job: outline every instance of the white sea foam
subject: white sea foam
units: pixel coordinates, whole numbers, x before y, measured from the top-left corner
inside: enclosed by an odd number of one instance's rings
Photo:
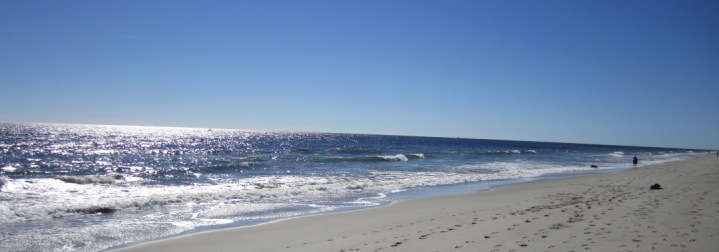
[[[9,179],[3,191],[3,196],[11,199],[12,204],[0,202],[0,206],[5,208],[0,215],[0,224],[13,223],[25,221],[50,219],[87,214],[118,212],[124,212],[163,207],[186,213],[188,217],[196,210],[206,217],[218,215],[237,216],[253,210],[247,207],[256,207],[277,200],[284,201],[273,206],[279,207],[296,202],[321,200],[352,193],[358,189],[362,190],[372,187],[370,180],[332,177],[271,176],[236,180],[231,183],[211,185],[165,186],[146,186],[116,185],[112,183],[96,183],[105,182],[105,178],[89,177],[90,179],[72,177],[71,184],[58,179],[27,179],[21,180]],[[196,208],[186,209],[187,203],[197,203]],[[232,209],[231,213],[219,214],[220,209]],[[30,195],[43,195],[42,202]],[[212,208],[223,204],[228,206]]]
[[[379,156],[380,159],[395,161],[408,161],[408,159],[405,155],[401,154],[397,154],[393,156]]]
[[[2,188],[4,187],[7,182],[7,178],[3,177],[0,177],[0,192],[2,192]]]
[[[593,170],[587,167],[560,166],[526,162],[506,162],[460,165],[446,172],[436,171],[427,172],[405,171],[372,171],[369,176],[345,175],[315,177],[301,176],[271,176],[226,180],[217,179],[217,184],[172,186],[168,185],[145,186],[128,183],[69,183],[56,179],[5,179],[0,207],[0,225],[37,220],[47,220],[80,215],[115,213],[134,213],[133,223],[142,223],[143,230],[135,230],[139,226],[121,220],[105,224],[58,231],[66,239],[77,241],[92,239],[82,232],[98,231],[122,234],[123,239],[145,239],[148,232],[169,235],[203,226],[227,224],[237,221],[258,221],[331,211],[340,207],[363,206],[377,206],[386,196],[385,192],[399,192],[412,188],[504,179],[531,178],[554,173],[576,172]],[[353,195],[365,195],[343,203],[319,204],[307,202],[330,202],[340,198],[353,199]],[[42,245],[28,245],[41,251],[50,247],[34,247]],[[50,239],[48,244],[68,244]],[[646,162],[651,163],[663,163],[666,159]]]
[[[345,175],[317,177],[297,176],[268,176],[225,181],[217,184],[172,186],[167,185],[149,186],[133,185],[127,182],[118,184],[115,177],[109,176],[70,176],[59,179],[8,179],[3,190],[4,197],[8,197],[13,204],[1,203],[0,224],[14,223],[24,221],[49,219],[88,214],[97,214],[117,212],[130,212],[161,207],[175,211],[177,216],[185,216],[203,219],[233,219],[254,212],[265,212],[303,202],[322,201],[335,198],[342,198],[357,194],[381,194],[386,192],[401,191],[410,188],[512,178],[525,178],[580,169],[561,167],[546,167],[527,169],[520,164],[508,162],[492,163],[459,167],[455,172],[372,171],[370,176],[349,176]],[[461,170],[482,169],[493,170],[493,173],[468,173]],[[43,195],[41,202],[31,195]],[[366,200],[373,198],[362,197]]]
[[[199,129],[48,125],[24,127],[38,134],[26,134],[24,139],[8,140],[13,144],[0,144],[0,153],[9,153],[0,165],[0,225],[8,235],[0,239],[3,249],[14,251],[84,250],[97,251],[114,245],[171,235],[209,225],[250,224],[308,214],[378,205],[403,196],[392,193],[432,192],[443,188],[423,188],[470,182],[533,178],[547,174],[633,167],[622,152],[609,153],[603,148],[545,143],[526,145],[498,141],[404,138],[356,135],[279,133],[275,132],[246,132]],[[615,147],[640,158],[640,165],[659,163],[686,155],[672,152],[660,154],[656,150]],[[0,124],[0,127],[15,129],[20,126]],[[590,169],[589,164],[598,164],[600,169]]]
[[[610,153],[609,156],[616,157],[622,157],[626,154],[624,152],[620,151],[617,151]]]
[[[353,204],[358,204],[371,206],[372,205],[378,205],[377,201],[381,199],[383,199],[387,197],[388,196],[384,193],[377,193],[376,196],[372,197],[362,197],[355,200],[351,202],[348,203]]]
[[[370,176],[364,176],[344,174],[333,176],[262,176],[239,179],[217,179],[214,184],[196,185],[143,185],[140,179],[129,176],[122,177],[118,175],[100,176],[62,176],[55,179],[12,179],[3,177],[0,181],[2,192],[0,204],[0,224],[49,219],[88,214],[98,214],[114,212],[131,212],[162,207],[178,212],[180,216],[194,216],[205,220],[213,218],[224,219],[241,216],[245,213],[278,209],[303,202],[322,201],[348,197],[353,195],[404,191],[409,188],[493,180],[521,178],[531,178],[554,173],[576,172],[594,170],[586,166],[562,166],[528,162],[506,161],[461,165],[441,171],[370,171]],[[666,154],[646,157],[640,165],[647,165],[685,159],[682,154]],[[406,160],[405,155],[386,156],[392,160]],[[608,164],[599,167],[613,167]]]
[[[61,176],[55,178],[68,183],[83,184],[111,184],[116,183],[124,180],[124,176],[117,174],[107,175],[99,176],[101,175],[79,176]]]
[[[479,152],[479,154],[486,155],[506,155],[521,154],[521,151],[519,150],[493,150],[491,151],[485,151]]]
[[[13,172],[17,170],[18,169],[12,166],[7,166],[0,168],[0,170],[1,170],[5,172]]]

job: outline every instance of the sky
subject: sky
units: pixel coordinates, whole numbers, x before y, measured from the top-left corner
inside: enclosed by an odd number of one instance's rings
[[[492,0],[472,1],[191,1],[173,0],[73,1],[1,0],[0,5],[0,122],[31,122],[134,125],[404,135],[710,149],[719,149],[719,1],[610,0],[606,1],[496,1]]]

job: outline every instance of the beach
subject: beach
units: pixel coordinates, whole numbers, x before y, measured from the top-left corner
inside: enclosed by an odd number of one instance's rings
[[[715,251],[719,249],[719,193],[719,157],[701,154],[689,160],[637,168],[611,174],[597,174],[519,184],[497,188],[487,191],[463,195],[401,201],[385,206],[357,211],[295,218],[255,226],[198,233],[121,248],[115,251],[444,251]],[[659,184],[662,189],[650,190],[652,184]]]
[[[449,212],[484,219],[489,208],[542,196],[533,194],[501,193],[511,189],[496,189],[517,184],[533,185],[524,190],[537,191],[538,181],[592,174],[605,174],[692,159],[704,151],[687,149],[565,143],[354,134],[279,132],[256,132],[227,129],[178,128],[102,125],[28,124],[0,123],[0,219],[0,243],[5,251],[97,251],[216,230],[254,226],[249,233],[259,230],[272,230],[271,238],[283,249],[312,244],[317,237],[335,241],[321,246],[335,246],[341,250],[352,244],[339,244],[334,234],[340,232],[360,245],[373,244],[372,232],[409,223],[433,225],[418,227],[435,232]],[[243,235],[242,246],[275,246],[255,237]],[[399,231],[397,238],[413,232],[425,235],[423,229]],[[395,247],[409,247],[412,242],[394,241]],[[631,163],[634,156],[642,161],[635,166]],[[294,224],[300,228],[292,230],[285,227]],[[331,228],[325,223],[343,223]],[[464,195],[459,198],[441,198],[454,195]],[[354,211],[351,215],[333,214]],[[278,240],[283,239],[299,239],[295,242]],[[433,198],[427,202],[413,200]],[[283,224],[259,225],[274,222]],[[297,234],[312,231],[306,236]]]

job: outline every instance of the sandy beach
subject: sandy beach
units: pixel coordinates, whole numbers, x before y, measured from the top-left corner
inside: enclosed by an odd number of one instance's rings
[[[117,250],[124,251],[400,251],[719,251],[719,159],[714,154],[708,155],[700,154],[692,160],[638,168],[618,173],[593,175],[528,183],[498,188],[488,191],[465,195],[403,201],[381,207],[351,212],[302,217],[255,226],[206,232],[146,243]],[[663,189],[650,191],[650,186],[659,183]]]

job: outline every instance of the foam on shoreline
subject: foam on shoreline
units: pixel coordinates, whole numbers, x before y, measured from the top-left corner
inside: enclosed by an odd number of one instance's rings
[[[357,211],[295,218],[250,227],[204,232],[123,248],[119,251],[194,251],[198,250],[289,251],[370,250],[411,251],[421,250],[456,251],[499,251],[521,249],[548,251],[561,250],[658,250],[715,251],[719,246],[719,215],[716,210],[719,199],[719,192],[714,185],[719,183],[719,159],[712,155],[697,155],[691,160],[643,167],[618,173],[600,174],[519,184],[467,195],[439,197],[398,202],[385,206]],[[649,190],[649,186],[655,183],[662,184],[663,190]]]

